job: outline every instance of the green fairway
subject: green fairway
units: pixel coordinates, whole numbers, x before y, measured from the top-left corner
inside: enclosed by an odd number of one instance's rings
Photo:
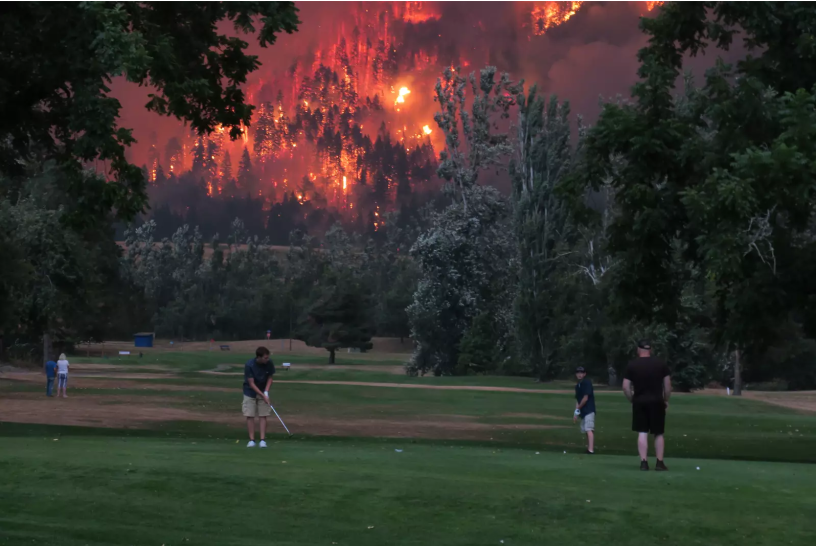
[[[569,381],[540,384],[519,377],[409,377],[393,372],[399,361],[340,360],[334,369],[314,365],[312,358],[301,355],[278,360],[294,362],[292,371],[279,373],[271,398],[296,436],[285,440],[278,422],[270,422],[270,449],[247,450],[243,419],[240,415],[242,356],[204,352],[161,354],[152,361],[129,358],[100,360],[72,377],[69,400],[45,400],[39,375],[2,377],[0,389],[0,546],[22,544],[76,545],[135,544],[425,545],[600,544],[808,544],[812,538],[806,518],[816,510],[816,464],[816,442],[816,419],[813,414],[745,398],[693,394],[673,396],[668,416],[667,456],[670,473],[639,472],[629,404],[618,390],[597,390],[596,456],[585,456],[583,438],[571,418],[574,401]],[[29,424],[30,415],[28,407],[44,424]],[[199,373],[219,367],[230,375]]]
[[[56,441],[49,437],[0,437],[0,544],[100,545],[105,544],[189,544],[325,545],[441,544],[450,545],[575,544],[808,544],[812,538],[807,515],[816,512],[816,467],[808,465],[717,461],[689,459],[673,461],[671,473],[639,473],[635,457],[595,456],[475,447],[321,440],[272,442],[269,450],[249,450],[233,440],[165,440],[153,438],[98,437],[70,434]]]

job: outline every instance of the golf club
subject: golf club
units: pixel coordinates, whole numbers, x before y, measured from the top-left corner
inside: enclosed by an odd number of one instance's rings
[[[270,402],[270,407],[275,414],[290,437],[292,436],[292,434],[288,429],[280,416]]]

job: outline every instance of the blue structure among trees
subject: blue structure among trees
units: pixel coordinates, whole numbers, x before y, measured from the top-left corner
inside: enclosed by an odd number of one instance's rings
[[[134,336],[134,342],[135,347],[153,347],[154,333],[135,333]]]

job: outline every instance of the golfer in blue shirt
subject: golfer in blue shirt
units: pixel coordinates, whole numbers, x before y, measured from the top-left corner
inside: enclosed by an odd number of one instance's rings
[[[583,367],[576,368],[576,377],[578,381],[575,388],[576,406],[573,420],[576,421],[580,416],[581,422],[581,432],[587,435],[587,454],[594,454],[595,401],[594,396],[594,390],[590,379],[586,377],[586,373]]]
[[[266,448],[265,436],[267,425],[267,418],[271,412],[269,396],[269,390],[272,384],[275,371],[274,365],[270,359],[270,351],[264,347],[259,347],[256,351],[256,356],[245,364],[244,373],[242,412],[246,418],[249,437],[248,447],[255,447],[255,419],[258,418],[260,422],[260,448]]]

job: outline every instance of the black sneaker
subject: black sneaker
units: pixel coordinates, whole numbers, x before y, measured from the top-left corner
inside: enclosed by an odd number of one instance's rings
[[[594,455],[594,452],[587,449],[585,452],[585,454]]]
[[[662,460],[657,460],[656,463],[655,470],[658,471],[667,471],[669,470],[666,466]]]
[[[642,460],[640,467],[640,470],[643,471],[648,471],[649,469],[649,465],[647,461],[646,460]]]

